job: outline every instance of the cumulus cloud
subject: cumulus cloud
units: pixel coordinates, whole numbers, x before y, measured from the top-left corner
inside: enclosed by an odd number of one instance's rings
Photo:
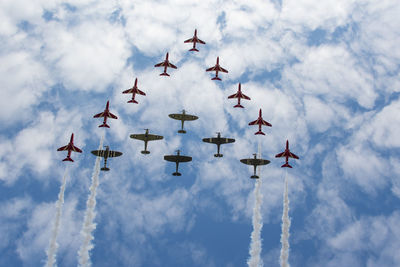
[[[2,45],[0,80],[4,86],[0,119],[7,127],[1,132],[0,177],[9,186],[28,173],[42,182],[57,172],[55,149],[68,141],[71,132],[76,133],[76,145],[85,149],[100,132],[91,115],[102,110],[107,99],[111,100],[111,111],[120,117],[106,133],[106,141],[115,149],[124,152],[123,157],[110,161],[112,172],[100,176],[98,231],[111,246],[112,255],[121,255],[118,264],[134,263],[140,266],[148,263],[143,255],[153,256],[156,265],[161,263],[154,240],[160,241],[169,233],[189,232],[196,223],[196,212],[213,210],[209,220],[228,220],[250,222],[252,203],[250,169],[237,160],[254,154],[258,140],[262,140],[263,155],[269,160],[284,147],[285,140],[289,139],[293,151],[302,157],[290,178],[293,219],[293,249],[305,240],[316,239],[321,246],[316,256],[304,261],[321,266],[360,265],[359,253],[369,251],[363,244],[365,239],[379,249],[380,257],[368,259],[369,264],[397,263],[394,250],[383,248],[383,241],[376,237],[368,239],[365,227],[390,233],[395,231],[381,217],[353,220],[356,208],[350,206],[351,196],[345,189],[362,191],[377,196],[391,183],[393,195],[400,196],[399,184],[393,179],[399,173],[396,134],[397,95],[384,95],[398,91],[399,80],[397,76],[398,7],[390,0],[377,4],[372,1],[327,1],[319,3],[310,0],[262,2],[257,3],[209,1],[194,3],[177,0],[163,1],[70,1],[46,3],[37,0],[32,4],[2,2],[0,34],[8,39]],[[37,204],[30,218],[22,218],[28,227],[17,243],[19,254],[24,263],[36,255],[44,255],[49,233],[44,230],[49,224],[42,219],[52,212],[51,204]],[[282,172],[279,161],[273,161],[265,169],[263,188],[264,202],[262,210],[265,223],[279,224],[283,189]],[[73,266],[78,245],[72,239],[78,235],[81,218],[78,204],[65,205],[66,234],[60,234],[60,252]],[[188,177],[178,180],[168,174],[171,166],[161,159],[166,154],[172,154],[179,147],[194,158],[193,162],[182,167]],[[225,158],[214,160],[215,146],[201,143],[201,138],[213,136],[216,130],[236,139],[235,144],[222,147]],[[164,140],[148,144],[152,153],[145,157],[139,153],[144,144],[128,138],[130,133],[141,133],[143,128],[164,136]],[[213,260],[207,260],[207,249],[192,241],[184,259],[199,265],[214,265]],[[76,156],[79,180],[73,181],[74,191],[87,190],[87,159],[94,159],[86,153]],[[180,125],[166,116],[183,110],[200,117],[198,121],[185,123],[188,134],[184,136],[175,134]],[[236,91],[238,81],[251,99],[244,110],[233,109],[226,97]],[[135,76],[139,81],[139,87],[148,95],[139,98],[140,105],[126,104],[127,98],[120,92],[132,86]],[[263,110],[263,118],[274,126],[264,130],[268,135],[260,139],[247,124],[257,118],[259,107]],[[229,71],[220,83],[212,81],[205,68],[214,64],[217,56]],[[178,69],[170,71],[171,77],[161,77],[153,66],[164,58],[166,51]],[[197,53],[189,53],[184,40],[191,37],[196,27],[200,38],[208,43]],[[348,242],[347,236],[354,236],[359,246],[355,256],[342,250]],[[325,36],[316,44],[312,39],[315,30]],[[279,255],[273,251],[264,257],[270,262]],[[122,233],[126,236],[117,241],[115,232]],[[50,96],[59,95],[46,107]],[[27,209],[17,207],[18,215]],[[7,229],[8,223],[2,223],[0,229]],[[330,255],[332,260],[327,262],[323,255]],[[28,248],[26,243],[35,244],[36,248]],[[398,243],[388,239],[395,249]],[[4,234],[8,239],[10,245],[11,235]],[[398,219],[394,212],[390,218]],[[307,226],[300,230],[303,221]],[[334,254],[326,253],[333,248]]]

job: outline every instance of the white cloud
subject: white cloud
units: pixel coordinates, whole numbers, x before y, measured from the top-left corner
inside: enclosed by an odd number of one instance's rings
[[[294,65],[290,68],[284,70],[282,75],[288,88],[293,88],[299,95],[312,94],[320,96],[324,98],[329,102],[334,102],[343,103],[350,100],[356,100],[360,106],[367,108],[373,108],[378,93],[374,91],[372,75],[365,69],[359,65],[356,59],[345,48],[341,46],[323,45],[323,46],[308,48],[300,60],[302,61]]]
[[[54,73],[63,83],[67,89],[76,89],[85,90],[104,91],[112,82],[118,78],[118,74],[122,71],[130,54],[123,30],[119,25],[111,24],[105,20],[99,19],[91,21],[89,20],[77,25],[70,26],[57,22],[49,22],[43,32],[45,45],[44,50],[45,60],[55,67]]]
[[[282,8],[280,18],[285,26],[301,32],[305,27],[311,30],[319,28],[327,29],[329,31],[333,32],[335,28],[345,25],[348,23],[356,1],[339,0],[339,1],[332,0],[324,1],[302,0],[298,1],[292,0],[282,0]]]
[[[0,119],[5,125],[14,124],[22,119],[31,118],[33,115],[32,107],[38,105],[43,92],[47,91],[52,82],[49,76],[48,70],[27,51],[15,51],[5,55],[0,55],[0,59],[2,63],[0,67],[0,82],[2,85],[2,89],[0,93]],[[22,38],[25,41],[29,41],[29,39]]]

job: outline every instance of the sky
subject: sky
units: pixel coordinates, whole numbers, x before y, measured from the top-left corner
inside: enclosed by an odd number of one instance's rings
[[[103,144],[124,154],[108,161],[111,171],[99,173],[90,261],[95,266],[247,266],[251,238],[255,181],[251,179],[252,169],[238,161],[256,154],[260,142],[262,157],[272,162],[261,168],[262,266],[280,266],[279,260],[285,172],[282,160],[273,156],[283,151],[287,139],[292,151],[300,157],[288,171],[288,196],[290,203],[290,266],[400,266],[400,211],[400,138],[400,77],[400,6],[396,0],[339,0],[193,1],[171,0],[158,1],[54,0],[2,0],[0,4],[0,124],[0,266],[44,266],[56,216],[56,203],[64,175],[67,171],[64,200],[57,239],[56,266],[76,266],[83,239],[81,232],[96,158],[89,152],[97,149],[103,135]],[[130,134],[143,133],[147,127],[152,133],[164,136],[163,140],[149,143],[150,155],[142,155],[143,142],[129,138]],[[175,164],[164,161],[163,156],[173,154],[179,148],[183,155],[192,156],[194,161],[180,165],[181,177],[171,176]],[[217,131],[237,142],[221,146],[224,157],[215,159],[216,146],[202,142],[202,138],[215,136]],[[185,124],[186,135],[177,134],[181,124],[166,115],[183,110],[200,118]],[[57,152],[57,148],[68,143],[71,133],[82,154],[72,153],[75,163],[61,162],[67,152]],[[109,120],[110,129],[98,128],[102,121],[92,116],[104,110],[107,99],[118,120]],[[258,117],[259,108],[272,127],[263,127],[266,136],[256,136],[257,127],[247,125]],[[237,91],[238,82],[251,101],[242,100],[245,109],[232,108],[237,102],[226,98]],[[146,96],[136,96],[137,104],[128,104],[129,96],[121,93],[133,85],[135,79]],[[162,70],[153,66],[165,58],[166,52],[177,69],[168,69],[170,77],[159,76]],[[213,74],[204,70],[214,65],[217,57],[228,73],[219,74],[223,81],[212,81]],[[205,45],[197,45],[199,52],[189,52],[191,45],[182,42],[192,37],[195,29]]]

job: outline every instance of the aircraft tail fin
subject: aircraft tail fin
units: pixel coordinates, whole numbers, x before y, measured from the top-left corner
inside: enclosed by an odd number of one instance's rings
[[[144,150],[142,151],[141,152],[141,153],[146,155],[151,153],[149,152],[151,151]]]
[[[256,175],[252,175],[251,178],[254,179],[258,179],[260,177]]]
[[[74,160],[68,156],[66,158],[61,161],[67,161],[74,162]]]
[[[101,168],[102,171],[109,171],[110,169],[106,167]]]
[[[135,100],[133,99],[126,102],[129,103],[133,103],[137,104],[139,103]]]
[[[193,48],[188,51],[194,51],[199,52],[199,50],[195,48]]]
[[[283,169],[285,167],[292,168],[291,164],[290,166],[289,163],[286,163],[281,166]]]
[[[221,79],[220,78],[215,76],[216,77],[214,77],[210,80],[216,80],[221,81]]]
[[[176,176],[181,176],[181,173],[177,172],[175,172],[171,175]]]
[[[223,154],[214,154],[214,157],[223,157]]]
[[[161,76],[170,76],[168,73],[164,72],[159,75]]]
[[[240,108],[245,108],[240,104],[238,104],[233,107],[235,108],[239,107]]]
[[[264,135],[266,134],[261,131],[259,131],[254,134],[256,135]]]
[[[184,130],[178,130],[178,133],[183,133],[183,134],[187,132]]]

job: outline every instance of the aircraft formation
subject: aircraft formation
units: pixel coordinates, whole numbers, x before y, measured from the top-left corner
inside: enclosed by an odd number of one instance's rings
[[[142,154],[146,155],[151,153],[147,149],[149,141],[163,140],[163,136],[149,133],[149,129],[145,129],[145,134],[131,134],[129,138],[144,141],[144,150],[141,151]],[[217,137],[203,138],[203,142],[217,145],[217,152],[213,157],[220,158],[224,156],[220,152],[222,144],[234,143],[236,139],[224,137],[221,137],[221,133],[217,131]],[[96,150],[90,151],[93,155],[104,158],[104,167],[101,168],[102,172],[111,170],[107,166],[107,162],[108,158],[117,157],[122,156],[122,152],[110,150],[109,146],[105,146],[105,150]],[[165,155],[164,160],[176,163],[176,171],[171,175],[178,176],[182,174],[178,171],[179,163],[191,162],[193,157],[181,155],[181,151],[177,150],[175,155]],[[167,115],[172,119],[181,121],[181,127],[177,132],[185,135],[184,122],[197,120],[198,116],[187,114],[184,109],[181,113],[175,113]],[[254,166],[254,174],[250,177],[255,179],[259,178],[256,173],[257,166],[266,165],[271,161],[261,158],[257,158],[257,154],[253,154],[253,158],[242,159],[239,161],[244,164]],[[95,118],[103,118],[103,123],[97,127],[111,128],[107,123],[107,119],[118,119],[118,117],[110,112],[110,104],[108,99],[104,111],[93,116]],[[74,134],[72,133],[70,142],[65,146],[58,148],[57,151],[68,151],[67,157],[62,161],[68,161],[73,162],[71,156],[71,152],[75,152],[82,153],[82,150],[73,145],[73,140]],[[285,151],[274,156],[277,158],[284,157],[286,162],[280,167],[292,168],[288,161],[291,158],[298,159],[300,158],[289,150],[289,142],[287,139]],[[127,103],[139,104],[135,99],[136,94],[146,96],[145,92],[138,89],[138,80],[136,77],[133,87],[122,92],[124,94],[132,94],[132,98]],[[270,123],[266,121],[262,118],[262,111],[260,107],[258,118],[247,125],[258,125],[258,130],[254,135],[266,135],[262,130],[262,125],[272,127]],[[171,76],[167,72],[168,68],[178,69],[177,67],[169,61],[169,53],[167,52],[164,61],[154,65],[154,67],[163,67],[163,71],[159,76]],[[241,83],[239,83],[237,92],[227,97],[232,100],[237,97],[238,101],[234,108],[244,108],[240,102],[241,99],[250,100],[252,99],[241,92]],[[215,76],[210,80],[222,81],[218,74],[219,72],[226,73],[229,71],[219,65],[219,57],[217,57],[216,64],[212,67],[206,69],[206,72],[215,71]],[[184,43],[193,43],[192,48],[188,51],[199,52],[196,46],[197,43],[202,44],[207,44],[197,37],[197,28],[193,37],[184,41]]]

